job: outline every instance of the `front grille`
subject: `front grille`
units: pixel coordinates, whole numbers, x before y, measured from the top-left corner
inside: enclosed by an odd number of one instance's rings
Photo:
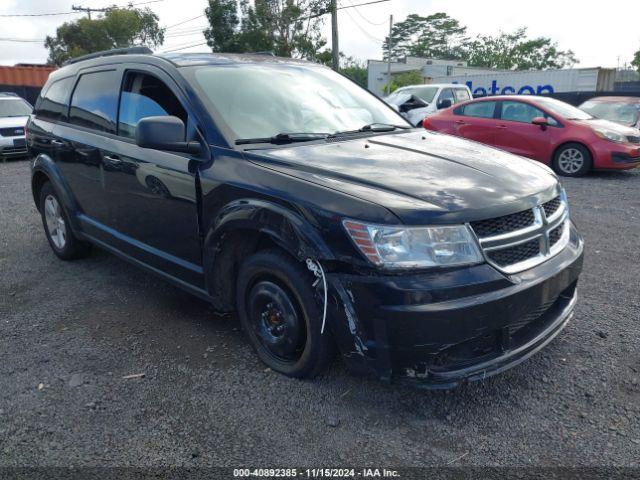
[[[546,217],[549,218],[556,212],[557,212],[561,205],[561,200],[560,195],[552,200],[543,204],[542,206],[545,212]]]
[[[0,136],[9,137],[19,136],[23,136],[25,134],[24,129],[23,127],[13,127],[9,128],[1,128],[0,131]]]
[[[505,273],[512,274],[536,266],[564,248],[559,244],[568,242],[563,236],[568,214],[565,197],[559,195],[551,200],[527,210],[512,214],[491,219],[472,222],[470,225],[476,234],[488,262]]]
[[[27,152],[27,148],[25,147],[5,147],[0,150],[0,153],[8,155],[26,154]]]
[[[530,259],[540,254],[540,242],[538,238],[519,245],[498,250],[487,252],[489,259],[499,266],[503,267],[519,263]]]
[[[549,243],[552,248],[561,238],[564,229],[564,225],[560,225],[560,226],[551,231],[549,235]]]
[[[640,136],[628,136],[627,138],[629,143],[640,144]]]
[[[470,224],[478,237],[489,237],[511,232],[526,228],[534,224],[535,220],[532,209],[528,209],[517,213],[491,219],[476,221]]]

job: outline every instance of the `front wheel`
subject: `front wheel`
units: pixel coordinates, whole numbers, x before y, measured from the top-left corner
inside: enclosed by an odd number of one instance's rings
[[[42,186],[40,193],[40,211],[45,232],[48,241],[52,249],[57,256],[64,260],[69,260],[83,257],[87,255],[90,249],[90,245],[76,238],[70,227],[68,217],[58,197],[51,184],[48,182]]]
[[[558,150],[555,155],[553,165],[555,172],[561,175],[571,177],[578,177],[586,174],[592,169],[592,158],[588,149],[582,145],[575,143],[565,145]]]
[[[321,334],[322,310],[318,305],[314,293],[314,277],[300,264],[283,252],[276,250],[269,250],[254,254],[241,265],[237,280],[236,298],[238,315],[243,329],[261,360],[272,369],[288,376],[299,378],[312,378],[322,371],[331,360],[333,351],[332,339],[327,329]]]

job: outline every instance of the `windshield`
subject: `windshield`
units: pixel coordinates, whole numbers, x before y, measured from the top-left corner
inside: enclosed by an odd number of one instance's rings
[[[569,120],[589,120],[593,118],[591,115],[569,104],[553,98],[543,98],[537,97],[536,101],[539,105],[550,111],[551,113]]]
[[[30,115],[32,111],[32,107],[28,103],[21,99],[8,99],[4,100],[0,100],[0,117],[7,117],[26,116]]]
[[[391,94],[389,97],[390,98],[396,95],[414,95],[422,100],[427,103],[431,103],[439,89],[438,87],[406,87],[408,88],[403,88]]]
[[[595,117],[612,121],[628,126],[636,126],[640,117],[640,103],[630,103],[610,101],[603,102],[593,101],[586,101],[580,108]]]
[[[342,76],[325,67],[300,65],[243,64],[233,65],[193,67],[188,75],[193,75],[195,82],[208,106],[217,113],[236,140],[241,139],[269,137],[284,133],[324,133],[329,134],[358,129],[370,124],[393,124],[408,128],[406,121],[373,95]]]

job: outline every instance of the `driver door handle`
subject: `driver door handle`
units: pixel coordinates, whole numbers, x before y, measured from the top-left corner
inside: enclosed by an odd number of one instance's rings
[[[64,142],[59,140],[53,139],[50,142],[51,145],[61,147],[59,146],[64,146],[65,144]]]
[[[112,164],[120,164],[123,162],[122,161],[119,157],[115,156],[108,155],[104,155],[104,160]]]

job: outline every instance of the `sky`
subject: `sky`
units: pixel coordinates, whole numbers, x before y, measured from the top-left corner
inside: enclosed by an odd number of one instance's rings
[[[640,0],[609,0],[605,3],[574,0],[538,0],[529,2],[513,0],[489,0],[472,2],[468,0],[392,0],[382,3],[339,10],[340,51],[361,60],[382,58],[381,46],[389,28],[389,16],[393,15],[395,22],[404,20],[408,14],[416,13],[424,16],[438,12],[445,12],[467,26],[469,34],[497,34],[500,30],[511,31],[522,26],[528,27],[530,36],[547,36],[557,41],[561,49],[572,49],[576,54],[582,67],[616,67],[630,63],[636,50],[640,49],[640,29],[637,22],[640,17]],[[79,18],[82,14],[36,17],[7,17],[2,15],[69,12],[73,4],[97,8],[112,5],[126,5],[127,0],[0,0],[0,64],[11,65],[18,63],[45,63],[48,54],[42,43],[46,35],[55,35],[56,27],[65,21]],[[205,41],[200,31],[207,25],[204,17],[175,25],[203,14],[208,0],[159,0],[146,5],[159,15],[161,26],[167,27],[165,44],[157,50],[164,51],[179,48],[183,51],[206,51],[206,45],[185,48]],[[357,5],[371,0],[339,0],[339,6]],[[330,40],[330,24],[327,16],[324,27],[326,38]],[[132,0],[137,3],[150,0]],[[19,42],[6,40],[27,40]]]

